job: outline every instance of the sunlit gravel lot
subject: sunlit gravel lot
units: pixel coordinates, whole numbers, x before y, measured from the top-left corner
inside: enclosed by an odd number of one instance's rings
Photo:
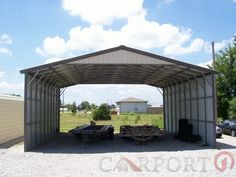
[[[122,140],[117,135],[113,141],[105,140],[90,143],[86,145],[82,145],[80,141],[67,134],[61,134],[34,150],[34,152],[23,152],[23,143],[18,144],[8,148],[0,147],[0,177],[7,177],[64,177],[75,176],[79,177],[86,176],[120,176],[124,177],[145,176],[172,176],[177,177],[192,176],[228,176],[235,176],[236,172],[236,165],[232,164],[233,160],[236,160],[236,137],[232,137],[224,135],[221,139],[217,139],[217,148],[206,146],[201,146],[201,144],[193,144],[180,141],[175,139],[170,134],[156,139],[143,145],[136,145],[132,140]]]

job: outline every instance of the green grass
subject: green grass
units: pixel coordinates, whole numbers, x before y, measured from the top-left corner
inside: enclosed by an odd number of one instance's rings
[[[160,114],[141,114],[129,113],[125,113],[127,114],[117,115],[112,115],[112,119],[111,120],[103,121],[95,121],[97,125],[113,125],[115,129],[115,132],[118,133],[121,125],[141,125],[148,124],[162,128],[164,127],[163,120],[163,116]],[[61,113],[60,126],[60,131],[63,132],[68,132],[69,130],[81,125],[85,124],[89,124],[92,119],[92,115],[90,114],[77,114],[73,117],[71,113]]]

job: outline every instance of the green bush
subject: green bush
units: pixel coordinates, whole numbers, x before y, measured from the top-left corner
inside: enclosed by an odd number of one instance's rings
[[[73,102],[71,109],[72,115],[74,116],[75,115],[77,111],[77,107],[75,102]]]
[[[141,120],[141,118],[139,114],[137,115],[136,116],[136,117],[134,121],[135,125],[136,124]]]
[[[92,114],[93,120],[111,120],[110,111],[108,108],[107,104],[103,104],[101,105],[97,108],[93,110]]]

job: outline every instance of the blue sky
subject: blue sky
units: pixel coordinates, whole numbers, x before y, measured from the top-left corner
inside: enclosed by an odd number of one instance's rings
[[[229,43],[236,32],[236,0],[191,0],[87,0],[37,0],[32,1],[20,0],[0,0],[0,93],[13,93],[23,95],[23,76],[19,72],[20,69],[42,64],[111,47],[117,46],[122,44],[170,57],[193,64],[201,64],[208,63],[211,59],[211,55],[209,46],[211,41],[215,41],[217,50],[223,49]],[[87,100],[98,104],[104,102],[112,103],[120,99],[130,96],[141,98],[150,101],[151,104],[156,105],[162,104],[162,98],[156,88],[146,86],[102,85],[88,86],[84,85],[71,88],[65,91],[65,98],[66,102]]]

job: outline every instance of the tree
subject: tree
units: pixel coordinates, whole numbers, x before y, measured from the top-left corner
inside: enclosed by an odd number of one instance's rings
[[[77,111],[77,107],[75,102],[73,102],[71,109],[72,115],[74,116],[75,115]]]
[[[111,120],[110,111],[108,108],[108,105],[106,104],[101,104],[98,108],[94,109],[92,113],[93,119],[94,120]]]
[[[216,56],[215,68],[219,73],[216,78],[216,84],[218,108],[218,115],[224,119],[228,119],[229,107],[229,102],[233,99],[231,98],[236,97],[236,37],[235,35],[233,42],[226,48],[218,53]]]
[[[90,106],[90,110],[91,108],[92,110],[97,108],[97,107],[93,102]]]
[[[236,119],[236,97],[234,97],[229,103],[229,114],[230,118],[235,119]]]
[[[86,111],[90,110],[90,105],[88,101],[82,101],[80,105],[82,109],[82,110],[86,110]]]

